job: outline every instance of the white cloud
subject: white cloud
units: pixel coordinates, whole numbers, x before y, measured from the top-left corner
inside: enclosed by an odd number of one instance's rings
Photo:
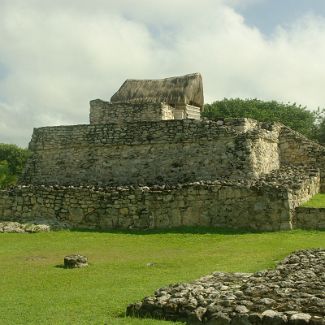
[[[0,80],[0,142],[14,142],[25,146],[29,140],[33,127],[45,125],[88,123],[88,101],[95,98],[109,99],[126,78],[157,78],[199,71],[203,74],[206,100],[210,101],[226,97],[254,97],[284,101],[295,101],[311,108],[323,106],[325,95],[321,88],[325,72],[322,62],[325,55],[325,22],[323,18],[312,16],[303,17],[289,28],[278,28],[276,33],[266,40],[257,29],[246,26],[243,18],[225,0],[213,0],[191,1],[185,0],[166,0],[162,1],[142,0],[107,1],[101,0],[86,1],[12,0],[0,0],[0,62],[5,68],[6,74]]]
[[[240,7],[244,7],[253,5],[260,4],[267,2],[267,0],[224,0],[224,3],[229,5],[231,6]]]

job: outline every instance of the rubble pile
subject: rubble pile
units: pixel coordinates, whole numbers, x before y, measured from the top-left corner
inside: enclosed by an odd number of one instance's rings
[[[298,250],[279,263],[275,269],[251,273],[231,273],[215,272],[210,275],[201,278],[191,283],[176,284],[157,290],[153,296],[144,298],[141,302],[129,305],[127,309],[127,315],[131,316],[159,318],[169,320],[185,321],[190,324],[229,324],[233,325],[242,324],[293,324],[302,325],[306,324],[317,325],[325,324],[325,249]]]

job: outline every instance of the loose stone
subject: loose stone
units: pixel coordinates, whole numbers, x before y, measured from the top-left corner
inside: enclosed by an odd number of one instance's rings
[[[65,256],[64,259],[64,267],[67,268],[79,268],[88,266],[88,261],[87,257],[78,254],[74,254],[74,255]]]
[[[186,319],[189,324],[200,323],[212,325],[292,325],[324,325],[325,319],[325,309],[323,304],[325,297],[325,249],[300,250],[291,254],[277,265],[276,269],[250,273],[231,273],[215,272],[188,284],[177,284],[157,290],[154,296],[146,298],[140,302],[130,305],[127,309],[127,315],[141,316],[146,315],[151,317],[159,311],[160,318],[172,320],[182,320]],[[165,311],[168,306],[168,313]]]

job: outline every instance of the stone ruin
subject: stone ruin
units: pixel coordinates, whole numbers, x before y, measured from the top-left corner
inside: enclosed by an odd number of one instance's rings
[[[224,227],[236,229],[273,230],[300,228],[325,229],[325,221],[312,214],[304,215],[296,214],[296,208],[325,187],[325,148],[307,139],[302,135],[279,123],[263,123],[244,118],[213,121],[199,118],[203,108],[203,88],[200,73],[186,76],[156,80],[127,80],[109,102],[95,100],[90,102],[90,124],[35,128],[29,147],[32,153],[28,161],[18,186],[0,192],[0,221],[31,222],[50,224],[59,227],[101,229],[121,228],[126,229],[143,229],[191,226]]]
[[[320,325],[325,325],[325,249],[312,249],[294,252],[278,264],[275,269],[261,271],[253,273],[231,273],[215,272],[190,283],[184,283],[176,284],[156,290],[153,296],[147,297],[140,302],[128,306],[126,314],[130,316],[147,317],[177,321],[183,321],[189,324],[228,325]]]
[[[195,119],[200,120],[200,113],[203,109],[204,100],[203,91],[202,78],[200,74],[196,73],[180,77],[175,77],[158,80],[126,80],[117,92],[111,98],[111,102],[106,102],[98,99],[90,102],[90,124],[120,123],[140,121],[154,121],[180,119]]]

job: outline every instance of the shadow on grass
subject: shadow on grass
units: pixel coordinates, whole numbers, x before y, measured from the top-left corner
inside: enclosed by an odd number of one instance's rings
[[[126,319],[132,320],[132,318],[135,318],[139,320],[144,319],[145,319],[148,321],[152,320],[155,321],[171,321],[175,322],[176,321],[180,322],[180,321],[173,319],[175,320],[170,319],[170,320],[165,318],[167,317],[159,316],[158,315],[155,317],[149,313],[145,315],[134,314],[132,315],[127,315],[126,312],[121,312],[117,314],[116,313],[116,317],[121,319],[128,320]],[[187,324],[184,319],[184,325]]]
[[[250,234],[254,234],[271,233],[268,231],[256,231],[248,229],[235,229],[237,230],[225,228],[201,227],[175,227],[177,228],[151,229],[140,230],[138,229],[105,229],[107,230],[99,229],[90,229],[78,228],[70,229],[71,232],[86,232],[107,233],[118,234],[141,235],[164,234],[210,234],[233,235]]]

